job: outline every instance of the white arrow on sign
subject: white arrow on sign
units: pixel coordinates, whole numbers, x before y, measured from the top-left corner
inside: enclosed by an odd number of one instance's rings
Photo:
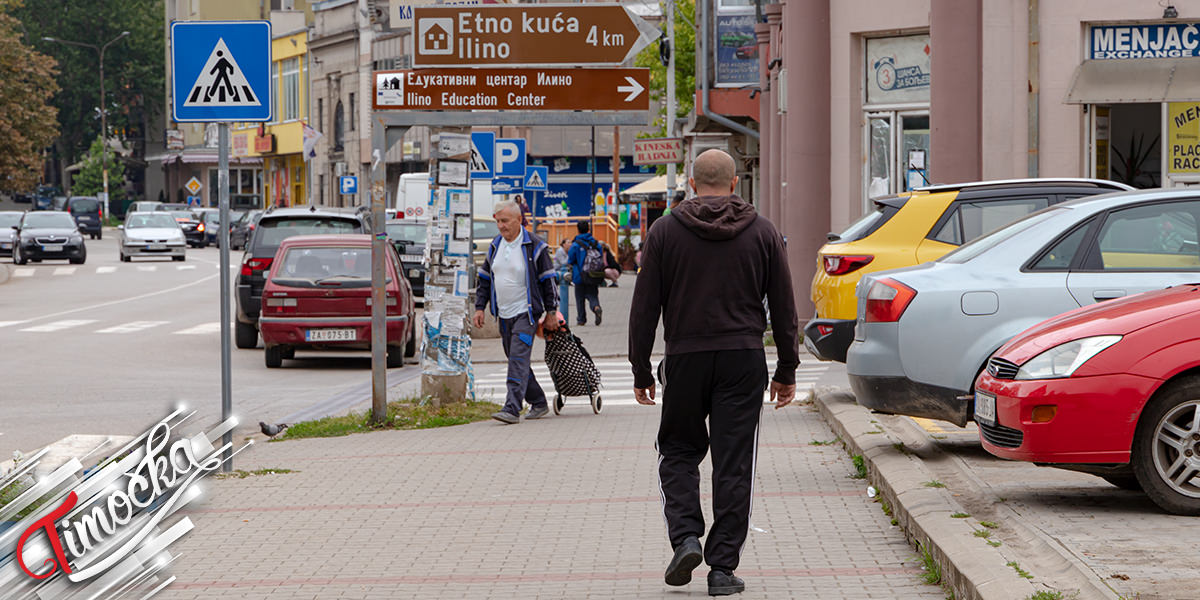
[[[634,78],[626,76],[625,79],[630,85],[617,87],[617,91],[621,93],[628,92],[629,94],[625,99],[626,103],[635,99],[644,89]]]

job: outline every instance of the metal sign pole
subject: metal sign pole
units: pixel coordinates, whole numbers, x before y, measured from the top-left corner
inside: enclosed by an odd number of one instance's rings
[[[387,351],[385,273],[386,231],[384,200],[386,181],[386,167],[384,159],[387,149],[385,127],[373,119],[371,132],[373,153],[370,171],[370,201],[373,236],[372,240],[371,343],[372,369],[372,423],[384,424],[387,414],[387,392],[386,357]]]
[[[227,123],[221,122],[218,127],[219,164],[218,185],[219,215],[220,269],[221,368],[222,422],[228,420],[232,413],[231,370],[231,316],[230,303],[232,299],[230,291],[229,212],[229,131]],[[232,431],[227,431],[223,436],[222,442],[227,448],[223,457],[223,470],[229,473],[232,469]]]

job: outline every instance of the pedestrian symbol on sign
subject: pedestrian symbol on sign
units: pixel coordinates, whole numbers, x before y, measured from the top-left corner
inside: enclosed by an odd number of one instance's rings
[[[259,106],[260,104],[244,74],[226,45],[224,39],[219,38],[208,59],[192,87],[184,106]]]

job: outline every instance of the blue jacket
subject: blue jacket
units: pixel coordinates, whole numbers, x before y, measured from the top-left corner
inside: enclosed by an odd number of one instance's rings
[[[602,244],[593,237],[592,233],[583,233],[576,236],[568,253],[568,262],[571,266],[572,270],[572,282],[577,285],[582,284],[590,284],[594,285],[595,281],[590,278],[584,278],[582,269],[586,256],[587,249],[593,247],[598,247]]]
[[[557,310],[558,300],[554,269],[548,246],[544,241],[522,228],[522,247],[525,251],[527,280],[526,289],[529,307],[529,318],[532,325],[547,312]],[[493,286],[492,263],[503,236],[497,235],[490,244],[485,262],[478,272],[477,292],[475,305],[477,310],[482,310],[490,304],[491,315],[498,316],[498,310],[495,287]]]

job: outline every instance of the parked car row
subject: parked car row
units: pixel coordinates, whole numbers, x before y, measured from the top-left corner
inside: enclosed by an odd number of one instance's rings
[[[1121,487],[1142,490],[1165,511],[1200,516],[1200,303],[1200,193],[1183,189],[1126,191],[1053,202],[995,230],[979,217],[991,204],[969,210],[959,199],[958,217],[942,215],[930,228],[908,226],[903,231],[928,231],[935,241],[946,240],[939,231],[958,218],[958,248],[924,264],[861,274],[851,303],[856,314],[845,356],[850,382],[860,404],[881,412],[945,420],[961,425],[976,421],[983,447],[994,455],[1096,474]],[[851,227],[845,236],[874,243],[873,252],[915,253],[914,265],[929,238],[906,242],[897,234],[888,245],[870,241],[873,233],[903,216],[905,207],[928,199],[932,190],[883,200],[877,213]],[[843,326],[818,319],[805,330],[816,335],[805,344],[827,359],[843,341],[828,334]],[[838,271],[841,259],[870,256],[859,248],[842,253],[832,244],[822,248],[822,262]],[[1013,205],[1030,197],[1024,183],[993,202]],[[828,292],[830,272],[814,279],[813,298]],[[974,220],[979,236],[970,241],[966,225]],[[861,258],[859,268],[875,261]]]

